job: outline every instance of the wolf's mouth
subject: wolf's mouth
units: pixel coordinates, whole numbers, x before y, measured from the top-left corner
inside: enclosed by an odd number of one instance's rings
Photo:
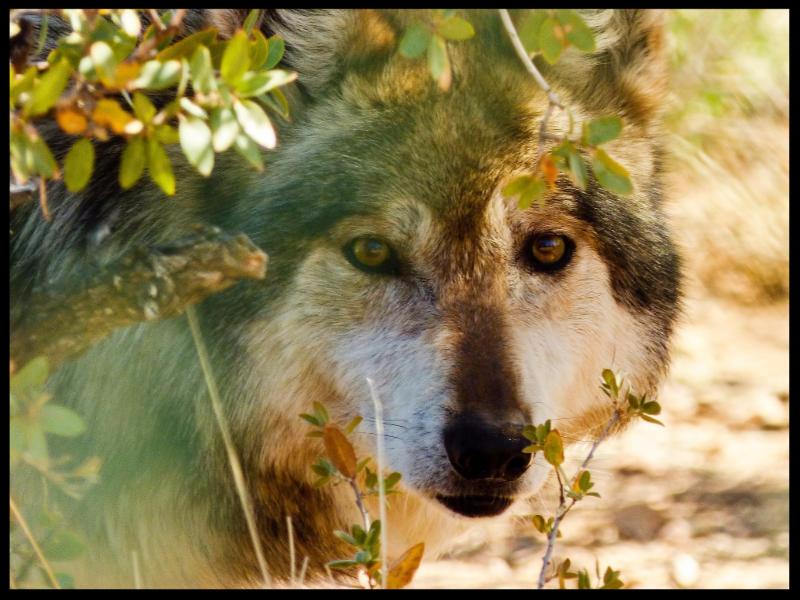
[[[513,499],[508,497],[483,495],[448,496],[437,494],[436,499],[447,508],[459,514],[469,517],[482,517],[499,515],[507,509],[512,503]]]

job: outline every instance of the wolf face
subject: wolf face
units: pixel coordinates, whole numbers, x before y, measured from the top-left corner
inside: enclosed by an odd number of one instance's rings
[[[496,516],[540,489],[550,468],[524,452],[523,425],[551,420],[567,441],[598,431],[611,414],[598,385],[604,367],[624,373],[637,391],[654,394],[668,363],[668,344],[678,306],[679,264],[662,215],[657,106],[663,89],[658,18],[646,11],[592,11],[586,19],[597,31],[598,51],[590,56],[567,53],[557,67],[543,70],[578,119],[620,114],[626,127],[609,151],[630,169],[636,187],[632,198],[619,198],[592,182],[582,191],[562,177],[544,203],[522,211],[499,191],[511,177],[530,170],[537,154],[538,126],[548,101],[516,57],[495,11],[471,11],[476,38],[449,47],[454,76],[450,91],[438,91],[423,62],[406,59],[395,50],[403,28],[421,16],[407,11],[278,11],[263,24],[286,37],[289,66],[299,71],[301,84],[291,97],[294,122],[281,130],[281,142],[263,175],[220,163],[209,180],[196,183],[188,172],[170,211],[138,191],[137,202],[155,216],[142,234],[123,230],[105,243],[121,251],[135,239],[167,239],[193,219],[203,219],[231,231],[244,231],[270,255],[271,272],[264,283],[242,283],[198,307],[248,482],[270,567],[276,575],[287,573],[285,516],[293,517],[300,547],[316,568],[342,554],[330,532],[354,521],[352,499],[345,489],[313,489],[309,466],[322,450],[304,437],[308,427],[296,416],[320,400],[338,423],[360,414],[366,419],[353,436],[359,454],[375,456],[375,422],[369,377],[384,408],[387,468],[402,473],[402,497],[389,505],[391,553],[422,540],[432,547],[475,518]],[[184,322],[176,320],[122,331],[58,373],[56,394],[92,415],[94,441],[118,475],[103,482],[88,503],[106,514],[89,525],[119,565],[129,565],[129,547],[136,546],[158,583],[202,582],[159,569],[167,531],[181,539],[199,538],[182,569],[227,584],[255,579],[258,573],[221,445],[203,400],[205,387]],[[47,273],[58,243],[28,223],[15,252]],[[53,202],[56,219],[77,226],[84,202],[68,198]],[[201,18],[229,34],[241,21],[237,11],[214,11]],[[109,192],[95,183],[88,193],[99,206]],[[563,113],[552,124],[554,133],[567,127]]]
[[[563,180],[547,203],[521,212],[499,192],[504,180],[531,167],[536,153],[536,129],[547,101],[503,39],[494,13],[475,13],[476,43],[453,47],[454,85],[446,95],[432,88],[424,66],[392,53],[379,53],[409,16],[371,13],[358,17],[361,29],[347,37],[351,56],[361,44],[375,43],[369,60],[362,55],[350,69],[338,74],[337,93],[316,98],[302,118],[311,134],[286,147],[272,169],[304,172],[314,207],[339,206],[338,219],[312,240],[293,277],[292,289],[270,313],[283,333],[260,323],[251,328],[249,357],[263,357],[250,364],[256,386],[275,385],[277,371],[314,373],[311,386],[323,385],[341,419],[374,413],[366,379],[371,378],[386,409],[389,467],[402,473],[407,488],[452,515],[483,516],[496,514],[539,488],[548,469],[519,451],[528,443],[519,435],[524,424],[550,419],[576,436],[601,425],[610,412],[597,383],[603,367],[624,371],[638,389],[653,391],[666,363],[666,344],[675,312],[678,264],[658,213],[659,191],[657,146],[641,133],[652,127],[651,116],[629,114],[629,132],[614,149],[642,174],[634,199],[618,199],[594,184],[584,193]],[[305,377],[291,377],[285,397],[314,398]],[[376,267],[358,259],[353,250],[374,247]],[[619,94],[618,102],[602,110],[624,111],[636,102]],[[363,450],[374,454],[374,431],[364,430]],[[281,357],[280,348],[302,348],[302,356]],[[316,93],[331,85],[315,75]],[[562,253],[554,261],[547,251]]]

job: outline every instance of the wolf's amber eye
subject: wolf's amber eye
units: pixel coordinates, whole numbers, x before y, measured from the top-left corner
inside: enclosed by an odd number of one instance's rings
[[[574,243],[567,237],[563,235],[551,233],[544,233],[533,236],[528,245],[525,259],[532,265],[535,270],[542,271],[553,271],[564,267],[570,261],[574,247]]]
[[[364,271],[372,273],[394,274],[396,270],[396,263],[394,255],[389,245],[385,242],[377,238],[369,236],[365,236],[353,239],[344,249],[345,255],[351,264]]]

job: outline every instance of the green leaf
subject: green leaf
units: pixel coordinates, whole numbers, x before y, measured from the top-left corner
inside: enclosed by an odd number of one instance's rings
[[[42,427],[45,432],[64,437],[74,437],[82,434],[86,430],[86,426],[82,418],[72,410],[66,407],[55,404],[47,403],[42,407],[40,415],[40,420]]]
[[[413,59],[421,57],[429,47],[431,34],[422,24],[416,23],[408,27],[405,31],[399,45],[399,51],[403,56]]]
[[[35,461],[41,465],[46,466],[49,462],[48,446],[43,428],[39,422],[29,422],[24,424],[23,429],[25,437],[25,445],[27,454]]]
[[[542,179],[538,177],[532,177],[524,191],[520,195],[518,203],[518,208],[524,210],[530,207],[534,201],[540,200],[544,195],[547,188],[546,182]]]
[[[269,54],[269,43],[267,39],[260,30],[255,30],[253,33],[253,39],[250,43],[250,62],[251,69],[260,69],[267,59]]]
[[[133,94],[132,101],[135,115],[144,123],[149,123],[157,113],[157,109],[150,99],[144,94],[138,91]]]
[[[631,193],[633,189],[629,174],[625,168],[606,154],[602,149],[598,148],[595,152],[594,158],[592,162],[592,167],[596,177],[601,186],[615,193],[622,195],[627,195]]]
[[[584,491],[588,491],[593,485],[590,480],[591,478],[590,471],[584,470],[581,474],[578,480],[579,488]]]
[[[311,424],[315,426],[321,426],[321,425],[315,417],[306,413],[303,413],[298,416]]]
[[[42,550],[45,556],[52,561],[71,560],[81,555],[85,550],[85,546],[81,539],[74,533],[67,531],[58,531],[43,545]]]
[[[127,189],[133,186],[139,179],[143,173],[146,162],[145,142],[143,138],[139,137],[133,137],[127,144],[122,154],[119,175],[119,184],[123,189]]]
[[[588,573],[585,568],[577,573],[578,579],[578,589],[591,589],[591,584]]]
[[[314,412],[323,427],[330,419],[329,413],[324,405],[315,401],[311,404]]]
[[[274,130],[270,121],[263,109],[257,104],[250,100],[234,101],[233,107],[236,117],[243,130],[253,141],[266,148],[270,149],[275,147],[277,141]]]
[[[359,563],[353,560],[335,560],[327,563],[327,566],[332,569],[344,569],[352,567],[358,565]]]
[[[436,29],[438,34],[449,40],[459,41],[469,39],[475,35],[475,31],[471,23],[464,19],[455,16],[451,16],[438,24]]]
[[[228,43],[223,55],[220,69],[220,73],[222,77],[229,85],[234,86],[240,81],[249,68],[250,64],[248,35],[244,32],[239,30]]]
[[[180,119],[179,128],[179,134],[181,147],[188,160],[198,171],[202,175],[207,177],[212,171],[214,164],[214,151],[212,145],[212,133],[205,121],[197,116],[188,116]]]
[[[660,421],[656,419],[645,414],[640,414],[639,417],[648,422],[664,426],[664,424]]]
[[[602,372],[602,377],[604,381],[609,388],[613,393],[615,398],[618,394],[619,390],[615,375],[612,370],[608,369],[604,369]]]
[[[273,89],[291,82],[297,78],[297,73],[278,69],[265,72],[247,72],[236,87],[238,94],[241,98],[246,98],[263,94]]]
[[[522,431],[522,435],[526,438],[531,441],[537,441],[536,434],[536,427],[532,425],[526,425]]]
[[[559,25],[553,18],[548,18],[543,21],[540,31],[539,42],[542,54],[547,62],[554,64],[559,58],[564,48],[562,43],[556,35],[556,29]]]
[[[264,167],[259,147],[246,135],[241,133],[236,136],[234,143],[234,149],[250,163],[254,167],[259,171],[262,171]]]
[[[204,109],[190,100],[189,98],[184,97],[179,100],[180,106],[185,112],[194,117],[202,119],[208,119],[208,115]]]
[[[39,356],[29,361],[18,371],[10,378],[10,390],[13,395],[20,396],[26,394],[43,386],[49,375],[49,364],[46,356]]]
[[[541,515],[537,514],[531,518],[533,526],[539,531],[546,534],[548,533],[545,521]]]
[[[622,121],[619,117],[611,116],[592,120],[584,124],[583,139],[585,144],[593,146],[602,144],[612,140],[618,137],[622,130]]]
[[[156,139],[149,138],[146,145],[148,169],[151,179],[161,188],[163,192],[169,196],[174,195],[175,191],[175,179],[170,160],[163,147]]]
[[[95,159],[95,151],[93,145],[88,138],[83,138],[74,144],[65,157],[64,162],[64,179],[67,189],[71,192],[77,192],[84,188],[89,181],[93,171]]]
[[[65,59],[61,59],[57,64],[51,66],[47,72],[41,77],[33,88],[28,101],[25,107],[25,113],[29,116],[37,116],[46,113],[57,101],[66,87],[73,69],[69,62]]]
[[[556,467],[562,464],[564,460],[564,451],[561,437],[557,430],[554,430],[547,434],[544,443],[544,455],[547,462]]]
[[[177,129],[169,125],[165,124],[157,127],[154,131],[154,138],[163,145],[171,145],[179,142],[179,134]]]
[[[117,62],[112,49],[107,43],[100,41],[92,44],[89,52],[96,72],[101,79],[114,81],[114,72],[117,66]]]
[[[216,89],[217,85],[212,64],[211,54],[208,48],[201,45],[194,50],[190,63],[190,67],[192,83],[195,90],[204,94],[208,94]]]
[[[349,534],[344,531],[337,530],[333,532],[335,535],[350,545],[357,546],[357,541]]]
[[[556,14],[557,18],[567,31],[566,37],[569,43],[570,43],[583,52],[591,52],[595,50],[595,43],[594,34],[579,14],[573,10],[567,9],[559,9]]]
[[[354,558],[356,563],[366,565],[372,560],[372,556],[370,552],[365,550],[360,550],[362,551],[357,552]]]
[[[211,114],[209,122],[212,133],[212,141],[213,149],[217,152],[223,152],[229,148],[235,141],[239,134],[240,128],[233,111],[228,107],[214,109]]]
[[[450,65],[445,40],[441,37],[437,35],[433,35],[428,46],[428,66],[432,76],[439,82],[440,86],[445,90],[447,86],[443,86],[442,81],[449,77]]]
[[[254,27],[256,23],[259,19],[261,13],[261,9],[251,9],[246,18],[243,25],[244,30],[248,36],[252,32]]]
[[[38,72],[37,68],[34,66],[30,66],[21,77],[12,74],[10,89],[10,103],[12,104],[16,102],[20,95],[29,91],[33,88]]]
[[[170,60],[163,63],[157,60],[152,60],[145,63],[142,67],[138,77],[132,83],[133,87],[154,90],[162,90],[176,85],[180,79],[182,67],[181,62],[177,60]]]
[[[365,457],[365,458],[358,462],[357,464],[356,471],[359,472],[370,462],[371,458],[369,457]]]
[[[644,403],[641,408],[643,412],[649,415],[656,415],[660,414],[661,410],[660,404],[655,401],[650,401]]]
[[[28,146],[32,159],[35,172],[43,177],[48,178],[53,177],[58,169],[58,166],[48,146],[40,136],[35,139],[30,141]]]
[[[525,191],[530,184],[533,177],[529,175],[522,175],[512,179],[502,190],[502,192],[505,197],[512,198],[519,195]]]
[[[357,540],[357,545],[361,546],[363,545],[367,535],[363,528],[359,524],[354,524],[351,529],[352,536]]]
[[[344,430],[346,434],[350,434],[363,420],[363,419],[360,415],[353,418],[350,422],[345,428]]]
[[[537,9],[527,12],[517,27],[518,36],[528,54],[530,55],[536,52],[540,51],[540,32],[543,24],[547,17],[546,11],[541,9]]]
[[[387,491],[390,490],[401,480],[402,476],[399,472],[394,472],[385,478],[384,482],[384,486]]]
[[[272,69],[277,66],[283,57],[285,50],[285,41],[280,35],[273,35],[268,40],[268,55],[266,60],[262,67],[264,69]]]
[[[576,186],[582,190],[586,189],[588,177],[587,167],[583,158],[573,146],[572,151],[569,153],[568,164],[570,175]]]
[[[380,520],[376,520],[371,523],[369,531],[367,537],[365,538],[364,545],[367,548],[369,548],[379,540],[379,537],[381,528],[381,524]]]

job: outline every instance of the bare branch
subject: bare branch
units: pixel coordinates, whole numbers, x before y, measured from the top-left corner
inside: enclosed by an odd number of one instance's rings
[[[134,250],[119,260],[75,284],[67,283],[62,288],[52,287],[34,291],[16,319],[12,319],[11,336],[11,359],[20,367],[31,359],[44,354],[52,366],[81,353],[116,329],[143,321],[167,318],[181,314],[187,307],[231,286],[243,278],[263,279],[268,257],[244,235],[230,236],[216,228],[200,227],[194,235],[167,246]]]

